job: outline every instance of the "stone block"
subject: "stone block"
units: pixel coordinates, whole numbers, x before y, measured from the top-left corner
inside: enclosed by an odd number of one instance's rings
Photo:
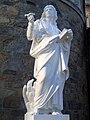
[[[4,97],[3,103],[3,107],[6,108],[15,108],[15,109],[20,107],[20,102],[19,97],[16,97],[16,95],[13,95],[9,96],[5,98]]]
[[[1,18],[0,16],[0,24],[10,23],[8,22],[10,22],[8,18],[2,16]]]
[[[46,114],[42,115],[30,115],[30,113],[28,111],[25,115],[25,116],[24,120],[70,120],[70,118],[68,114],[64,114],[63,116],[63,114],[59,115],[44,115]]]
[[[9,113],[10,112],[2,111],[0,109],[0,120],[10,120]]]

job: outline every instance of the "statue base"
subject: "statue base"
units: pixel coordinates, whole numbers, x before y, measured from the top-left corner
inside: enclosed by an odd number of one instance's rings
[[[38,115],[30,115],[30,113],[28,111],[25,115],[25,116],[24,120],[70,120],[70,118],[68,114],[64,114],[63,116],[63,114],[57,115],[50,115],[44,114],[40,115],[42,114]]]

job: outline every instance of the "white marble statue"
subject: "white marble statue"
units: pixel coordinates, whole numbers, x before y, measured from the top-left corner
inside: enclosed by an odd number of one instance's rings
[[[35,58],[34,72],[34,76],[36,79],[36,81],[32,87],[32,84],[33,80],[29,81],[23,88],[23,95],[27,109],[31,114],[41,114],[45,113],[47,114],[51,113],[53,115],[61,114],[61,110],[63,110],[63,92],[65,81],[68,79],[69,75],[68,63],[70,50],[71,43],[72,37],[73,39],[73,34],[71,29],[65,29],[65,28],[61,31],[58,29],[56,21],[57,19],[57,12],[54,6],[52,5],[47,5],[44,9],[41,18],[35,21],[34,20],[34,14],[32,13],[30,13],[26,15],[28,19],[27,35],[27,39],[31,41],[32,39],[32,45],[30,51],[30,55]]]

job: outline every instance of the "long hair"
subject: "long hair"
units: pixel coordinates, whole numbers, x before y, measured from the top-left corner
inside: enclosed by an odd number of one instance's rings
[[[46,13],[45,13],[47,9],[47,8],[51,7],[52,8],[54,12],[54,14],[53,21],[55,26],[57,24],[56,21],[58,17],[57,16],[57,12],[54,6],[52,5],[47,5],[43,10],[43,12],[41,16],[41,19],[46,19]]]

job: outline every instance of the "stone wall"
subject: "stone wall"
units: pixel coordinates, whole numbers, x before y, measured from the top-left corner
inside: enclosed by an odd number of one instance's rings
[[[30,79],[33,78],[33,71],[34,59],[29,55],[29,51],[31,44],[31,42],[27,41],[26,34],[27,21],[25,17],[24,16],[25,13],[31,12],[35,12],[36,14],[36,19],[40,17],[43,7],[47,4],[49,0],[43,1],[45,0],[34,0],[36,1],[30,0],[3,0],[1,1],[0,2],[0,120],[23,120],[24,115],[26,111],[26,110],[22,96],[22,88],[25,83]],[[54,2],[54,0],[53,0],[52,4],[54,4],[57,9],[58,13],[58,25],[61,30],[65,27],[67,28],[71,28],[73,30],[74,34],[74,38],[72,42],[70,58],[69,64],[70,70],[70,77],[68,81],[66,83],[64,93],[64,108],[63,113],[69,113],[71,116],[71,120],[89,120],[88,115],[88,110],[87,89],[86,68],[85,60],[85,56],[84,35],[84,27],[83,22],[80,16],[70,7],[62,3],[58,0]]]

